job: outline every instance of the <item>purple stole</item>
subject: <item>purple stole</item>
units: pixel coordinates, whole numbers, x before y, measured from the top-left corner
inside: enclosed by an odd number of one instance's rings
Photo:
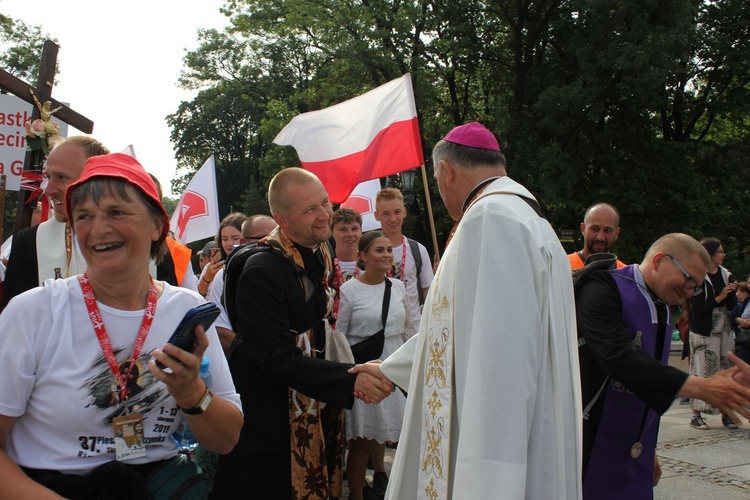
[[[653,470],[657,435],[660,419],[658,414],[625,388],[621,383],[610,378],[601,397],[605,397],[602,414],[584,480],[583,497],[588,500],[611,499],[653,499]],[[635,264],[611,272],[621,295],[624,320],[628,333],[634,345],[653,356],[657,353],[657,311],[639,272],[635,275]],[[666,363],[669,355],[672,330],[668,328],[664,338],[660,361]],[[633,451],[638,449],[637,441],[643,446],[639,456]],[[667,325],[671,325],[667,309]],[[640,287],[634,280],[640,281]]]

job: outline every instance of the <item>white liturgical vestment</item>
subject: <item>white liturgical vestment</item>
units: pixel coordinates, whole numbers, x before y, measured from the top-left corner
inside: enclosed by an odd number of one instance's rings
[[[74,233],[71,233],[70,250],[70,257],[69,262],[65,235],[66,223],[57,220],[53,217],[42,223],[38,227],[36,237],[39,285],[41,285],[48,279],[56,279],[56,268],[59,272],[61,279],[81,274],[87,270],[87,264]],[[156,263],[152,258],[149,265],[149,272],[152,277],[156,277]]]
[[[526,189],[506,176],[493,181],[465,212],[441,260],[425,304],[419,333],[381,364],[382,372],[401,387],[408,387],[407,406],[401,435],[385,498],[395,500],[428,499],[581,499],[582,418],[573,291],[569,261],[553,229],[518,195],[534,199]]]
[[[82,255],[75,237],[71,235],[69,256],[66,247],[66,223],[57,220],[53,217],[42,223],[38,227],[36,237],[39,285],[49,278],[61,277],[65,278],[83,273],[87,268],[87,263]],[[59,276],[55,275],[55,269],[59,270]]]

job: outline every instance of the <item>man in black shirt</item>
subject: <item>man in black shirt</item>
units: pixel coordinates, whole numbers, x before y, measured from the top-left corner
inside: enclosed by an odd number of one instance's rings
[[[279,227],[258,242],[258,247],[248,258],[238,284],[236,296],[237,332],[243,339],[229,359],[236,388],[242,397],[245,420],[239,443],[229,455],[221,457],[217,479],[219,498],[239,498],[249,494],[266,499],[313,498],[326,499],[336,494],[336,487],[328,480],[335,476],[336,463],[329,463],[325,458],[324,430],[320,420],[320,402],[351,409],[355,392],[363,392],[371,402],[378,402],[394,389],[390,383],[362,373],[356,375],[346,372],[351,366],[324,360],[325,336],[323,320],[329,313],[332,302],[331,280],[332,258],[327,241],[330,236],[331,205],[324,186],[314,174],[298,168],[287,168],[276,175],[269,185],[268,204]]]

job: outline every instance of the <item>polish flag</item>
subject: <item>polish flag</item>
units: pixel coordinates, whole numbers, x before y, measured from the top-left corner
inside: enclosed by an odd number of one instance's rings
[[[176,240],[184,244],[215,236],[220,226],[214,157],[212,155],[193,177],[184,192],[171,218],[170,226]]]
[[[362,231],[364,232],[381,228],[381,223],[375,219],[374,215],[375,209],[375,199],[381,188],[380,179],[373,179],[359,184],[345,201],[341,204],[340,208],[349,208],[360,214],[362,218]]]
[[[290,145],[295,148],[303,168],[316,174],[322,182],[333,204],[344,202],[360,182],[388,176],[420,166],[424,162],[410,73],[345,102],[320,110],[297,115],[272,141],[280,145]]]

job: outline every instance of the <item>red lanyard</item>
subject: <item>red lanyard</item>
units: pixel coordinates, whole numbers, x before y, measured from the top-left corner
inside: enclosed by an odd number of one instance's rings
[[[113,351],[112,346],[101,316],[94,293],[89,281],[89,274],[87,272],[78,276],[87,309],[89,313],[89,317],[101,347],[102,351],[118,385],[121,400],[127,399],[127,392],[126,381],[138,357],[148,335],[155,313],[157,298],[157,289],[153,278],[151,281],[146,308],[138,334],[134,344],[130,364],[125,373],[121,373]]]

